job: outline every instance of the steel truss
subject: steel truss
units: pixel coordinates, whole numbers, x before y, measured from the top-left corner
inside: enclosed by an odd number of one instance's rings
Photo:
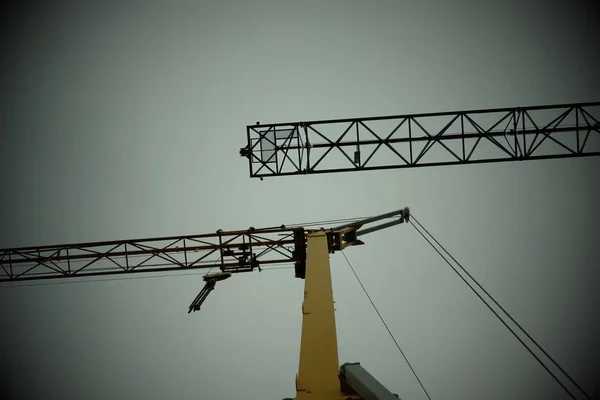
[[[28,247],[0,250],[0,282],[72,277],[123,274],[130,273],[187,270],[203,268],[218,268],[224,272],[248,272],[266,265],[294,262],[299,266],[305,262],[305,234],[303,228],[290,228],[280,227],[226,232],[222,231],[212,234],[150,238],[142,239]]]
[[[412,167],[577,157],[600,155],[600,102],[447,112],[408,115],[268,124],[247,125],[247,145],[240,150],[240,156],[248,158],[250,177],[259,177],[404,168]]]

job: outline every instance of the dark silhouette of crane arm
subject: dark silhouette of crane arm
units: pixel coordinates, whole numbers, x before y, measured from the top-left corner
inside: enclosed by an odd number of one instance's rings
[[[600,102],[472,110],[374,117],[251,125],[247,127],[247,143],[240,151],[240,155],[248,160],[250,177],[263,177],[435,166],[593,156],[600,156]]]
[[[4,249],[0,250],[0,282],[8,282],[49,279],[66,279],[80,277],[191,270],[206,268],[218,268],[221,272],[228,273],[250,272],[263,266],[292,262],[302,262],[296,254],[296,245],[304,246],[304,228],[279,228],[250,229],[234,231],[219,231],[207,234],[148,238],[26,247]]]

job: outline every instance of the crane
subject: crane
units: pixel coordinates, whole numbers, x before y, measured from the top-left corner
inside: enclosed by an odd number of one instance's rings
[[[188,313],[198,311],[218,282],[230,278],[232,274],[255,271],[276,264],[294,262],[295,278],[305,279],[301,353],[296,383],[298,399],[310,398],[347,399],[372,398],[383,399],[398,398],[383,386],[358,363],[347,363],[338,368],[337,343],[329,255],[350,246],[365,244],[359,238],[366,234],[407,222],[410,217],[410,210],[406,207],[402,209],[328,229],[309,230],[302,227],[289,227],[283,226],[258,229],[251,227],[245,230],[231,231],[219,230],[215,233],[194,235],[27,247],[0,250],[1,282],[58,279],[81,277],[189,270],[218,267],[220,272],[206,274],[203,278],[205,285],[189,306]],[[364,227],[383,220],[388,221],[378,225]],[[218,256],[213,262],[211,256]]]
[[[248,159],[249,173],[251,178],[392,169],[531,160],[596,156],[600,155],[599,138],[595,135],[600,133],[600,102],[472,110],[372,117],[263,124],[247,125],[247,143],[238,153]]]
[[[131,274],[198,269],[210,269],[203,278],[205,285],[188,307],[188,313],[200,310],[216,283],[230,278],[234,274],[264,269],[274,264],[293,263],[296,278],[305,279],[299,366],[296,378],[296,399],[389,399],[398,397],[382,385],[358,363],[345,363],[339,367],[329,256],[350,246],[363,245],[360,236],[410,221],[410,209],[406,208],[326,229],[307,229],[301,226],[282,226],[190,235],[24,247],[0,250],[0,282],[48,279],[67,279],[88,276]],[[600,102],[572,104],[463,111],[304,122],[248,125],[246,146],[240,149],[240,155],[248,159],[250,177],[258,177],[407,168],[412,167],[529,160],[591,156],[600,155],[600,150],[593,147],[593,140],[600,131]],[[391,130],[380,136],[373,127],[377,123],[388,124]],[[498,152],[495,156],[480,155],[484,142]],[[334,148],[344,156],[342,166],[333,160]],[[383,149],[389,149],[387,157],[377,160]],[[437,128],[427,127],[431,120],[437,120]],[[338,133],[325,133],[329,127]],[[216,266],[220,272],[209,273]],[[355,150],[351,158],[347,149]],[[555,144],[552,150],[546,144]],[[378,225],[365,227],[386,220]]]

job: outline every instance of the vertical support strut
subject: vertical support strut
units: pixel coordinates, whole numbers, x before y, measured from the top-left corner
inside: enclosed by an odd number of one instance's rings
[[[307,234],[306,272],[304,298],[302,309],[303,314],[300,356],[298,375],[296,380],[297,400],[308,399],[336,399],[342,395],[340,387],[338,354],[332,286],[327,235],[323,230]]]

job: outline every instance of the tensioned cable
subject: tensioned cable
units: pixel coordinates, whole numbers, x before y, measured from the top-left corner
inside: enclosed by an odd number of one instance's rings
[[[402,350],[400,346],[374,303],[360,279],[356,273],[352,265],[342,249],[342,254],[347,262],[356,278],[370,302],[378,315],[392,339],[408,365],[421,387],[425,393],[429,400],[431,400],[431,398],[415,371],[404,352]]]
[[[149,275],[137,276],[121,276],[113,278],[88,279],[87,280],[85,276],[81,276],[82,279],[78,279],[62,281],[51,282],[35,283],[23,283],[11,285],[2,286],[2,287],[9,288],[28,287],[35,286],[46,286],[55,285],[83,283],[98,282],[108,281],[127,280],[146,279],[150,279],[181,276],[196,275],[203,274],[203,271],[198,270],[198,272],[182,273],[173,273],[161,275],[147,276]],[[8,281],[2,283],[12,283]]]
[[[285,224],[283,225],[291,227],[298,226],[306,226],[325,225],[337,223],[341,223],[348,222],[348,223],[356,221],[357,222],[360,220],[368,218],[369,217],[357,217],[353,218],[349,218],[339,219],[330,220],[318,221],[308,222],[293,224]]]
[[[567,388],[558,378],[541,360],[504,320],[498,314],[490,305],[456,269],[424,234],[417,227],[411,220],[410,223],[417,231],[432,247],[442,258],[456,273],[463,281],[480,299],[500,321],[539,363],[570,396],[572,398],[576,400],[575,396]],[[412,214],[410,218],[414,218]]]
[[[211,266],[206,274],[207,275],[209,274],[211,270],[212,270],[219,260],[220,259],[215,259],[215,260],[212,266]]]
[[[443,245],[439,243],[433,235],[411,214],[411,217],[440,247],[468,276],[494,303],[503,313],[507,315],[510,320],[523,332],[562,373],[590,400],[592,399],[585,391],[541,346],[499,303],[495,299],[454,257],[445,249]]]
[[[7,285],[0,285],[0,287],[5,288],[31,287],[36,286],[44,286],[82,283],[99,282],[123,280],[150,279],[196,275],[204,274],[203,270],[197,270],[197,272],[181,273],[172,273],[160,275],[156,275],[148,276],[150,275],[132,276],[120,276],[112,278],[86,279],[90,277],[82,276],[78,279],[63,281],[36,283],[23,283],[13,284],[9,281],[1,283],[10,283]],[[294,268],[294,266],[282,266],[278,267],[270,267],[262,268],[262,272],[266,271],[288,269]]]

